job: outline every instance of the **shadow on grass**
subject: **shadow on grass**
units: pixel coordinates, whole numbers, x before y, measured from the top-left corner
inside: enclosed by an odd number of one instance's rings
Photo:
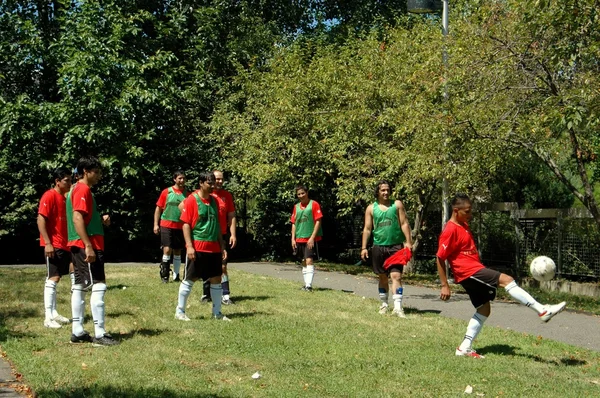
[[[264,301],[273,298],[273,296],[233,296],[232,299],[233,302],[236,303],[244,301]]]
[[[232,396],[228,395],[198,392],[188,392],[177,390],[173,390],[153,388],[145,388],[141,387],[137,389],[130,389],[108,386],[101,387],[68,389],[70,388],[58,389],[43,389],[35,391],[36,396],[58,398],[67,397],[78,398],[89,397],[132,398],[189,398],[206,398],[210,397],[223,398],[228,398]]]
[[[144,328],[140,329],[133,330],[128,333],[111,333],[114,338],[118,340],[125,340],[130,339],[135,336],[143,336],[147,337],[148,336],[152,337],[153,336],[157,336],[165,332],[164,330],[158,329],[147,329]]]
[[[545,359],[537,355],[525,354],[517,352],[517,348],[513,346],[502,344],[494,344],[496,345],[491,345],[478,349],[478,353],[483,355],[494,354],[512,356],[517,356],[527,358],[537,362],[559,366],[582,366],[587,364],[586,361],[573,358],[574,357],[563,358],[559,360],[551,360]]]
[[[18,309],[20,310],[12,309],[0,309],[0,342],[6,341],[10,337],[15,338],[30,337],[35,336],[30,333],[16,332],[9,329],[6,325],[6,320],[9,318],[15,318],[19,319],[34,318],[41,316],[38,311],[33,309]]]
[[[261,312],[260,311],[254,312],[232,312],[226,311],[224,314],[229,318],[233,319],[232,320],[244,318],[248,318],[253,317],[259,315],[272,315],[271,313]]]
[[[423,310],[419,310],[415,308],[409,307],[404,307],[404,310],[406,314],[413,314],[417,315],[422,314],[439,314],[443,311],[439,310],[433,310],[429,309]]]
[[[129,288],[132,286],[129,286],[121,284],[116,284],[118,285],[108,285],[107,288],[108,291],[113,290],[122,290],[124,288]]]

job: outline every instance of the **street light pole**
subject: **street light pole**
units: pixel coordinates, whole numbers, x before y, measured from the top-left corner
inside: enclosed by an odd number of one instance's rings
[[[448,26],[449,20],[448,16],[449,8],[448,0],[443,0],[442,19],[443,47],[442,58],[444,71],[443,80],[443,99],[446,110],[448,106],[447,73],[448,60],[447,47]],[[442,230],[450,217],[449,206],[448,183],[445,173],[444,173],[442,184]],[[444,139],[444,146],[446,145]]]

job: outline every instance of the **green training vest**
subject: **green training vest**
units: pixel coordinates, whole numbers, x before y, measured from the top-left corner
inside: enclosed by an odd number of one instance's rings
[[[193,194],[196,200],[198,207],[198,220],[193,230],[193,238],[195,241],[216,242],[220,234],[220,226],[218,220],[218,209],[216,201],[211,195],[210,198],[210,205],[206,205],[197,194]]]
[[[373,233],[374,241],[374,245],[383,246],[399,245],[405,241],[405,237],[400,227],[397,214],[397,209],[394,202],[385,212],[380,209],[377,201],[375,201],[373,205],[373,218],[374,228]]]
[[[179,194],[175,193],[174,189],[169,186],[166,201],[165,208],[161,216],[161,220],[165,220],[175,222],[180,222],[181,212],[178,207],[180,203],[184,200],[187,194],[186,189]]]
[[[86,227],[86,229],[88,236],[99,235],[104,235],[102,220],[100,215],[97,209],[95,199],[92,193],[93,202],[92,211],[92,216],[90,222]],[[76,231],[73,218],[73,208],[71,199],[71,195],[73,190],[68,193],[66,202],[67,214],[68,237],[68,241],[72,241],[79,240],[80,238]]]
[[[300,203],[296,203],[296,216],[295,220],[296,232],[296,238],[310,238],[314,230],[315,223],[313,219],[312,205],[313,201],[311,199],[305,208],[301,210]],[[322,229],[320,226],[316,236],[322,236]]]

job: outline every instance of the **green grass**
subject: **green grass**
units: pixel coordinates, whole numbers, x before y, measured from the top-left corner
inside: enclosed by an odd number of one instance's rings
[[[107,270],[109,289],[106,296],[107,329],[122,342],[119,347],[103,348],[69,344],[70,327],[52,331],[43,327],[43,269],[0,269],[0,340],[3,350],[27,382],[40,397],[325,397],[441,397],[463,396],[466,385],[474,386],[474,396],[521,396],[568,397],[597,396],[600,391],[600,353],[511,331],[485,327],[475,346],[488,358],[481,360],[454,357],[454,349],[464,333],[465,322],[408,309],[408,320],[376,314],[377,302],[341,292],[320,289],[311,294],[299,291],[299,284],[233,271],[231,277],[237,305],[224,308],[224,313],[232,318],[232,323],[209,320],[209,305],[199,303],[200,285],[195,286],[186,311],[192,322],[178,322],[173,319],[179,284],[159,284],[157,267],[122,267],[108,266]],[[68,280],[59,283],[58,310],[66,316],[71,312]],[[85,329],[93,331],[92,321],[88,318]],[[257,370],[263,376],[257,380],[250,378]]]

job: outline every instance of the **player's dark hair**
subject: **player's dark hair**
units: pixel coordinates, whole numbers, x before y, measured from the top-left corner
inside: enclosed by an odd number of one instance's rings
[[[185,172],[183,170],[179,169],[177,170],[173,173],[173,179],[175,179],[180,176],[184,176],[185,178]]]
[[[298,190],[303,190],[307,193],[308,193],[308,189],[307,189],[306,185],[302,184],[297,184],[295,188],[295,192],[300,191]]]
[[[83,157],[79,159],[78,164],[76,170],[79,175],[83,175],[84,171],[90,171],[94,169],[101,169],[101,164],[97,157]]]
[[[71,176],[71,172],[67,169],[63,167],[58,167],[60,168],[56,168],[53,172],[53,177],[54,181],[59,180],[59,181],[63,179],[68,176]]]
[[[210,172],[204,172],[199,175],[199,184],[201,184],[207,181],[211,181],[214,182],[215,180],[214,174]]]
[[[452,207],[456,207],[465,202],[471,202],[471,201],[468,195],[460,192],[455,194],[451,201],[451,205]]]
[[[377,199],[379,195],[379,192],[381,185],[388,185],[389,188],[391,193],[392,188],[391,184],[386,180],[380,180],[377,184],[374,191],[374,197]]]

